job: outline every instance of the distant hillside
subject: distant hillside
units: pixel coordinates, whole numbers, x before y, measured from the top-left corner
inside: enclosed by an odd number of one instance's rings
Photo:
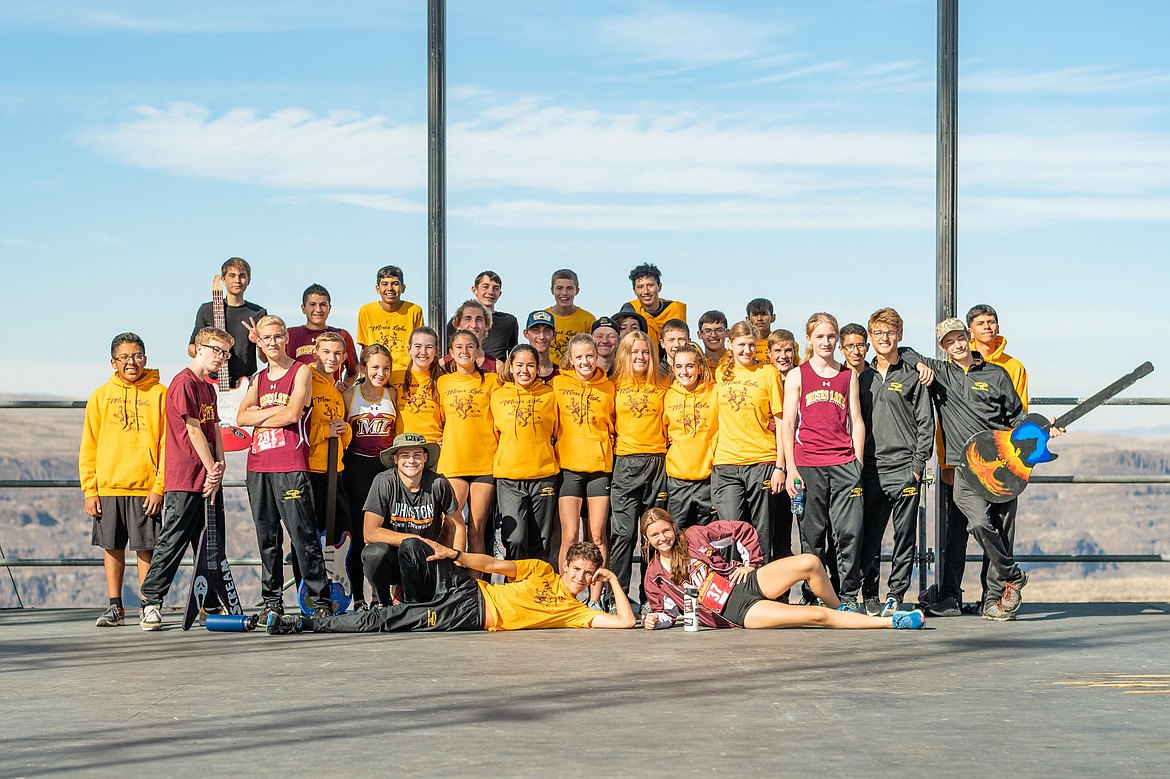
[[[1016,548],[1022,553],[1170,553],[1170,485],[1032,485],[1022,497]],[[9,557],[76,557],[100,559],[100,551],[90,545],[90,520],[84,513],[80,491],[76,489],[0,489],[0,543]],[[83,415],[81,410],[0,410],[0,479],[77,479],[76,455]],[[1170,474],[1170,438],[1136,438],[1073,432],[1055,441],[1052,447],[1061,457],[1041,474]],[[101,568],[38,568],[13,570],[24,603],[36,606],[100,605],[105,599]],[[1034,582],[1083,578],[1111,582],[1119,577],[1170,582],[1170,564],[1077,566],[1066,565],[1032,566]],[[228,555],[235,557],[257,557],[254,531],[243,488],[228,490]],[[259,586],[256,568],[236,571],[246,601],[258,597]],[[0,607],[16,606],[16,599],[6,575],[0,572]],[[229,479],[243,479],[243,458],[234,455],[229,466]],[[185,589],[185,578],[172,591],[173,603]],[[977,581],[977,572],[972,565],[968,581]],[[1084,597],[1085,587],[1077,585],[1078,597]]]

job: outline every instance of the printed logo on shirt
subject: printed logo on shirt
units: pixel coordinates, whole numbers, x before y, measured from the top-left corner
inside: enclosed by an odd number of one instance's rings
[[[416,385],[411,387],[409,392],[403,399],[404,404],[415,414],[420,414],[428,410],[432,407],[433,400],[432,391],[432,384],[429,379],[425,384]]]
[[[405,324],[373,324],[369,328],[374,337],[375,341],[382,344],[392,351],[407,331]]]
[[[551,497],[555,496],[556,492],[555,487],[551,486],[546,486],[541,489],[539,493],[541,497]]]
[[[548,581],[541,581],[539,585],[540,589],[535,593],[534,600],[537,604],[558,607],[567,603],[569,599],[557,593]]]
[[[862,497],[863,488],[859,486],[851,489],[847,496],[849,498],[858,498]]]
[[[304,494],[298,489],[293,488],[285,491],[283,498],[285,502],[292,501],[301,500]]]
[[[585,424],[590,419],[590,407],[593,401],[592,393],[587,391],[579,394],[573,394],[565,393],[565,399],[566,405],[576,425],[580,426]]]
[[[901,393],[903,389],[903,384],[899,382],[890,382],[887,386],[888,391],[896,392]]]
[[[359,438],[368,437],[383,438],[394,433],[395,418],[388,416],[379,416],[374,418],[360,417],[355,420],[354,435]]]
[[[900,497],[906,498],[911,497],[918,495],[918,486],[907,486],[901,491]]]
[[[286,393],[273,391],[260,396],[257,404],[262,408],[266,408],[274,406],[287,406],[291,397]]]
[[[806,408],[816,403],[829,402],[837,406],[842,409],[846,408],[846,396],[837,390],[820,389],[808,392],[805,397],[805,406]]]
[[[977,391],[986,392],[990,390],[989,386],[987,382],[977,381],[972,384],[972,390]]]
[[[482,388],[465,389],[461,388],[446,390],[445,395],[449,398],[454,412],[458,415],[460,419],[465,420],[471,417],[479,418],[483,417],[483,402],[481,398],[486,394]]]
[[[631,415],[637,418],[643,417],[649,411],[649,395],[644,389],[630,388],[623,387],[619,392],[627,410]]]
[[[200,422],[213,422],[216,418],[216,407],[213,403],[208,405],[202,405],[200,408],[200,415],[199,413]]]
[[[138,428],[142,427],[139,410],[150,406],[150,402],[146,400],[128,401],[121,398],[108,398],[107,403],[114,406],[113,415],[114,419],[122,425],[123,429],[128,429],[132,427]]]
[[[740,411],[743,407],[747,400],[747,389],[726,385],[725,393],[727,404],[735,411]]]

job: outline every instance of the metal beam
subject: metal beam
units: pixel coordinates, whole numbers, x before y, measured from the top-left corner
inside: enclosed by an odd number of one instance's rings
[[[439,334],[441,348],[445,351],[446,246],[445,225],[446,198],[445,182],[445,0],[428,0],[428,281],[429,289],[428,322]]]

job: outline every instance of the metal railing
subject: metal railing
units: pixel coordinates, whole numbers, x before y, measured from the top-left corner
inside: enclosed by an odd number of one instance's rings
[[[1156,554],[1023,554],[1014,556],[1019,563],[1075,563],[1079,564],[1134,563],[1155,563],[1170,562],[1170,555]],[[1035,475],[1030,480],[1031,484],[1057,484],[1066,485],[1089,484],[1170,484],[1170,475]],[[77,567],[101,567],[104,561],[97,558],[0,558],[0,568]],[[0,400],[0,409],[84,409],[87,401],[75,400]],[[47,488],[81,488],[79,479],[1,479],[0,489]],[[1104,405],[1125,406],[1169,406],[1170,398],[1156,397],[1116,397],[1105,401]],[[1031,397],[1029,406],[1073,406],[1085,400],[1077,397]],[[935,562],[935,551],[921,542],[915,559],[922,574]],[[259,566],[259,558],[239,558],[228,561],[233,566]],[[224,488],[240,488],[246,486],[243,480],[224,481]],[[966,555],[967,562],[982,560],[981,555]],[[126,559],[127,567],[137,566],[136,560]],[[883,562],[890,562],[890,555],[882,555]],[[191,566],[190,560],[184,560],[184,565]]]

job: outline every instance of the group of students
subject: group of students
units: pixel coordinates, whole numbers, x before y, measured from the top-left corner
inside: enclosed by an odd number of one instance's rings
[[[703,585],[702,622],[715,626],[921,626],[922,612],[906,610],[920,482],[934,445],[933,397],[939,413],[944,478],[972,428],[1008,427],[1019,421],[1026,399],[1026,372],[1004,352],[995,311],[985,305],[938,325],[938,341],[951,358],[941,363],[900,347],[902,320],[894,309],[879,309],[862,328],[820,312],[808,317],[804,360],[790,331],[775,330],[772,303],[756,298],[734,325],[718,310],[699,316],[699,342],[691,341],[684,303],[661,298],[661,274],[655,265],[639,265],[629,275],[636,296],[612,316],[595,317],[574,304],[580,283],[572,270],[552,274],[553,306],[529,313],[522,332],[515,317],[495,309],[503,284],[494,271],[482,272],[446,327],[447,355],[416,304],[406,302],[403,270],[387,265],[376,273],[377,300],[359,310],[357,337],[327,324],[332,299],[315,283],[301,297],[305,324],[294,328],[244,298],[252,269],[234,257],[224,264],[226,329],[215,328],[211,304],[200,307],[189,350],[193,361],[164,390],[146,363],[143,341],[129,332],[113,339],[113,378],[89,399],[80,462],[87,512],[94,517],[94,543],[105,549],[110,603],[98,626],[124,624],[121,590],[126,546],[139,554],[143,630],[162,627],[161,605],[187,546],[195,544],[203,524],[202,499],[214,500],[221,529],[224,458],[212,375],[252,378],[233,424],[253,428],[246,479],[262,562],[262,619],[276,630],[435,629],[434,603],[475,629],[517,623],[497,585],[451,574],[458,568],[530,583],[529,609],[554,590],[577,600],[606,627],[626,626],[635,549],[642,543],[643,624],[652,628],[675,624],[684,580]],[[956,487],[951,530],[964,552],[967,529],[986,549],[984,619],[1013,619],[1026,578],[1011,559],[1014,509],[983,503]],[[352,538],[346,565],[356,613],[334,617],[317,532],[324,525],[328,442],[335,437],[342,451],[337,511]],[[311,618],[283,620],[283,530],[291,537],[296,574],[317,606]],[[926,614],[958,614],[961,562]],[[885,600],[878,600],[882,535],[893,518],[893,564]],[[791,558],[791,498],[805,497],[797,522],[802,553]],[[504,561],[490,557],[495,527],[501,534]],[[802,581],[802,606],[788,606],[789,589]]]

